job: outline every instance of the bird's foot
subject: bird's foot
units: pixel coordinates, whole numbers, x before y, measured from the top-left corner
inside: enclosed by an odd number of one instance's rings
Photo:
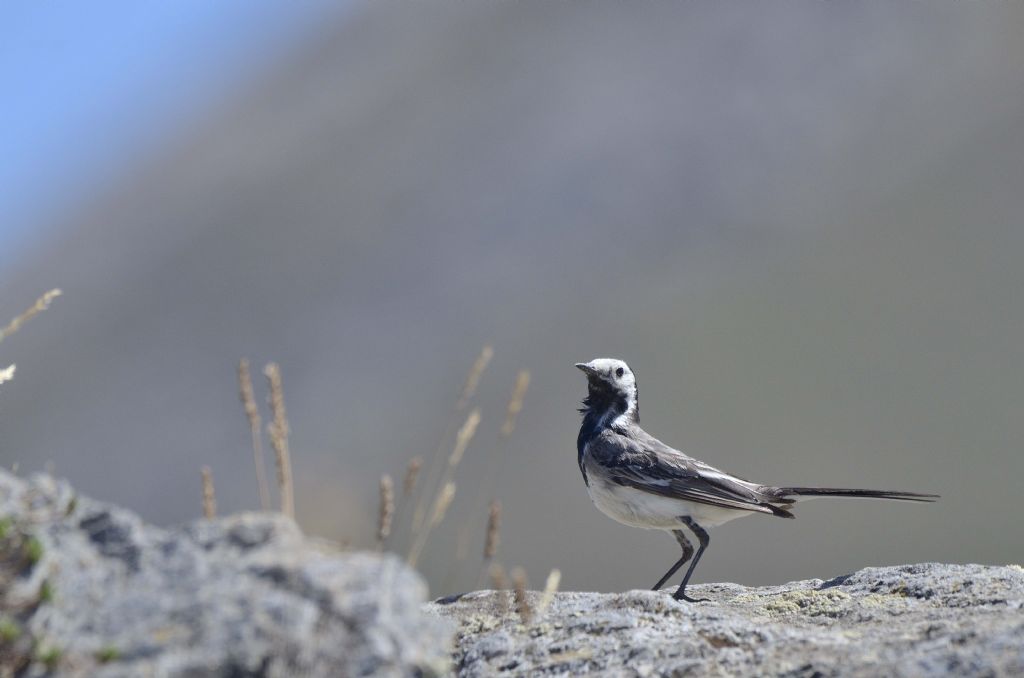
[[[689,596],[683,591],[678,591],[672,596],[676,600],[680,600],[691,603],[704,602],[709,602],[709,599],[705,598],[694,598]]]
[[[676,600],[681,600],[685,602],[694,603],[706,602],[710,602],[710,599],[706,598],[693,598],[689,596],[684,595],[680,597],[675,597]]]

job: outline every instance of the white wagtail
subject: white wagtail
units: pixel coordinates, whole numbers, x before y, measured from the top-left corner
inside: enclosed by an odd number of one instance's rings
[[[801,499],[818,496],[864,497],[925,502],[934,501],[938,495],[893,491],[807,487],[777,487],[750,482],[724,472],[668,446],[650,435],[639,426],[636,381],[628,365],[620,360],[603,358],[575,365],[587,375],[589,389],[580,412],[584,415],[578,439],[578,463],[593,502],[606,515],[623,524],[671,532],[682,548],[682,556],[654,586],[657,591],[688,560],[693,559],[673,598],[696,602],[685,594],[686,585],[710,541],[707,529],[752,513],[760,513],[787,518],[794,518],[790,510]],[[694,534],[699,544],[696,553],[683,530],[684,526]]]

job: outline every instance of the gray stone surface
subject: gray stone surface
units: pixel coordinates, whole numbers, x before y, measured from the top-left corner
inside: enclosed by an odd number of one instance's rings
[[[293,522],[279,515],[248,513],[167,530],[145,524],[132,512],[77,496],[68,485],[43,475],[24,480],[0,471],[0,677],[22,671],[22,675],[156,676],[429,675],[447,672],[451,629],[447,623],[422,613],[427,588],[420,577],[394,557],[360,553],[339,553],[331,546],[303,536]]]
[[[339,552],[329,544],[303,536],[294,523],[278,515],[244,514],[167,530],[147,525],[129,511],[77,496],[67,484],[42,475],[25,480],[0,471],[0,675],[141,676],[269,676],[428,675],[452,672],[465,676],[594,674],[620,676],[752,675],[823,676],[1024,675],[1024,569],[1018,566],[924,564],[868,569],[827,581],[809,580],[774,587],[748,588],[732,584],[696,585],[689,593],[710,600],[695,604],[675,602],[666,592],[634,591],[618,594],[562,592],[542,611],[538,592],[528,593],[535,617],[524,625],[508,592],[481,591],[427,604],[422,579],[392,556]]]
[[[587,674],[636,676],[774,675],[785,676],[995,676],[1024,674],[1024,570],[1019,566],[925,564],[867,569],[827,581],[807,580],[774,587],[748,588],[733,584],[694,585],[687,592],[709,601],[693,604],[675,601],[665,592],[635,591],[619,594],[559,592],[546,610],[525,626],[513,610],[508,592],[483,591],[429,604],[429,611],[460,624],[454,661],[459,676]],[[531,592],[528,599],[536,606],[540,595]]]

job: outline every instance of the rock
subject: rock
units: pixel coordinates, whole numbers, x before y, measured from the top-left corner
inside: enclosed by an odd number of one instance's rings
[[[443,599],[426,606],[431,613],[459,623],[454,660],[459,675],[574,675],[589,672],[605,675],[652,676],[757,675],[812,676],[924,676],[947,675],[986,676],[1024,674],[1024,570],[1019,566],[946,565],[930,564],[869,568],[830,580],[807,580],[774,587],[749,588],[733,584],[694,585],[687,592],[708,602],[677,602],[666,592],[635,591],[619,594],[559,592],[546,610],[524,626],[516,612],[509,592],[484,591]],[[531,591],[527,597],[535,607],[541,596]]]
[[[434,675],[448,672],[451,625],[422,612],[427,589],[421,577],[393,556],[339,552],[331,546],[303,536],[294,523],[281,515],[248,513],[167,530],[146,524],[131,512],[75,495],[68,485],[43,475],[24,480],[0,471],[0,675],[39,675],[49,672],[74,676],[283,676]]]
[[[618,594],[560,592],[540,611],[540,593],[527,593],[534,618],[524,625],[509,592],[480,591],[424,604],[424,581],[393,556],[338,552],[333,546],[304,536],[293,522],[277,514],[243,514],[166,530],[146,524],[129,511],[77,496],[67,484],[42,475],[25,480],[0,471],[0,675],[141,676],[274,676],[441,675],[452,669],[461,676],[598,674],[649,676],[724,675],[850,676],[1024,675],[1024,570],[1019,566],[925,564],[866,569],[827,581],[811,580],[752,589],[732,584],[695,585],[688,592],[708,602],[678,603],[666,592],[636,591]]]

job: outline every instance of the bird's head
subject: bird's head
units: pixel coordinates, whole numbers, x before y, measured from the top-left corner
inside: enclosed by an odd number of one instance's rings
[[[585,410],[615,411],[619,414],[630,413],[635,420],[637,408],[637,390],[635,378],[630,368],[624,361],[610,358],[598,358],[585,363],[577,363],[575,366],[586,374],[588,382],[588,396],[584,402]]]

